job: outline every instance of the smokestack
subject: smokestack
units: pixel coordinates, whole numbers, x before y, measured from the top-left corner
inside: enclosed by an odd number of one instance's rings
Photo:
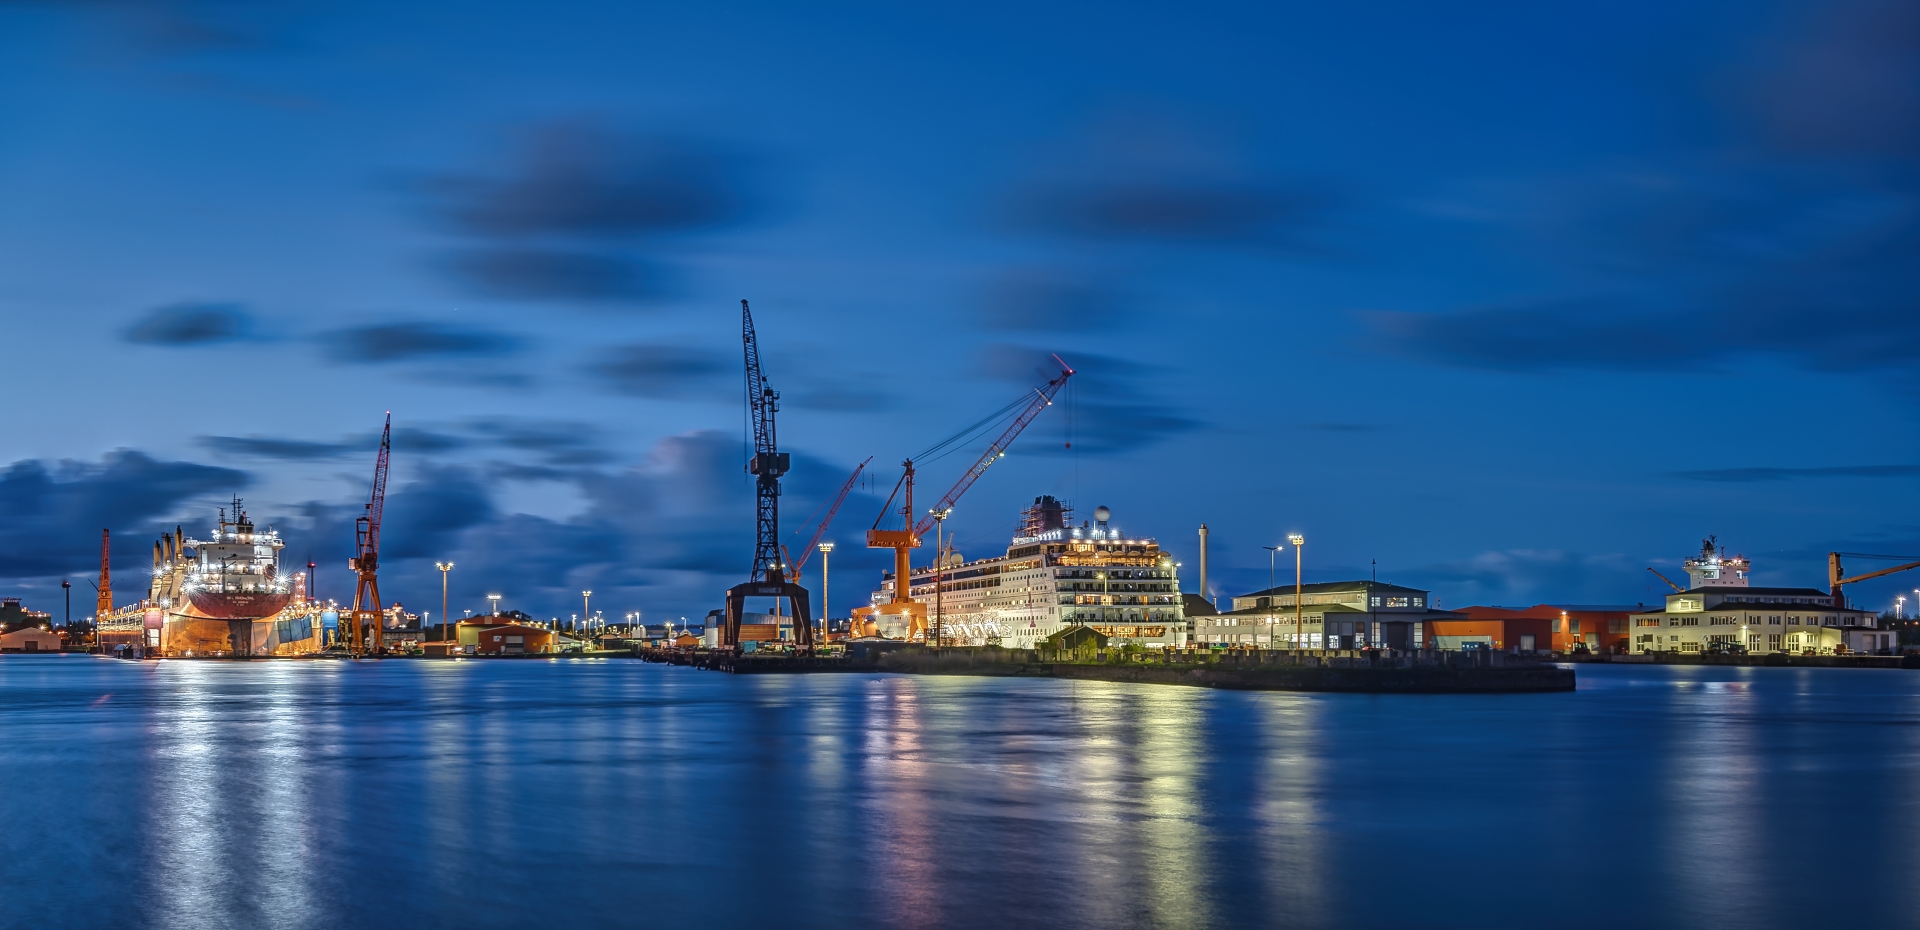
[[[164,533],[162,538],[164,559],[162,566],[171,565],[174,560],[176,552],[173,535],[169,533]]]
[[[153,568],[157,573],[161,568],[163,564],[163,546],[160,541],[156,541],[153,546]]]
[[[1212,603],[1208,591],[1208,544],[1209,530],[1207,525],[1203,523],[1198,530],[1200,543],[1199,552],[1199,582],[1200,596],[1211,605]]]

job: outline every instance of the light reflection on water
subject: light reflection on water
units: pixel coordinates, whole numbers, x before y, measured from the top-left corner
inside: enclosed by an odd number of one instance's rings
[[[1920,673],[1584,666],[1576,695],[1447,697],[1257,694],[1081,682],[847,675],[736,677],[617,661],[199,663],[0,658],[0,927],[867,926],[1707,926],[1906,925],[1919,903],[1920,830]]]

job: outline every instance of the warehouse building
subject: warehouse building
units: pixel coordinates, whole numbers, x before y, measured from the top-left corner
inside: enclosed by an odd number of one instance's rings
[[[1372,581],[1349,581],[1301,585],[1296,606],[1296,586],[1281,586],[1232,598],[1230,610],[1187,615],[1189,637],[1194,646],[1293,649],[1433,648],[1431,626],[1438,621],[1467,619],[1461,614],[1433,609],[1428,591]]]

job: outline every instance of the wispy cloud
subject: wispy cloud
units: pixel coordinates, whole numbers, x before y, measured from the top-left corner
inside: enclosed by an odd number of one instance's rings
[[[1858,477],[1879,478],[1920,477],[1920,465],[1853,465],[1845,466],[1794,468],[1770,467],[1750,467],[1672,472],[1671,476],[1701,481],[1733,483],[1747,483],[1790,480],[1808,478]]]

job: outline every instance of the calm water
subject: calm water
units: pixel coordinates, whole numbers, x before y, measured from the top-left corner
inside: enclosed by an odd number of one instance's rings
[[[85,657],[0,658],[0,926],[19,927],[991,926],[1766,927],[1920,926],[1920,672],[1583,666],[1576,695],[1435,697],[1257,694],[1091,683],[871,676],[735,677],[621,661],[302,663],[119,662]]]

